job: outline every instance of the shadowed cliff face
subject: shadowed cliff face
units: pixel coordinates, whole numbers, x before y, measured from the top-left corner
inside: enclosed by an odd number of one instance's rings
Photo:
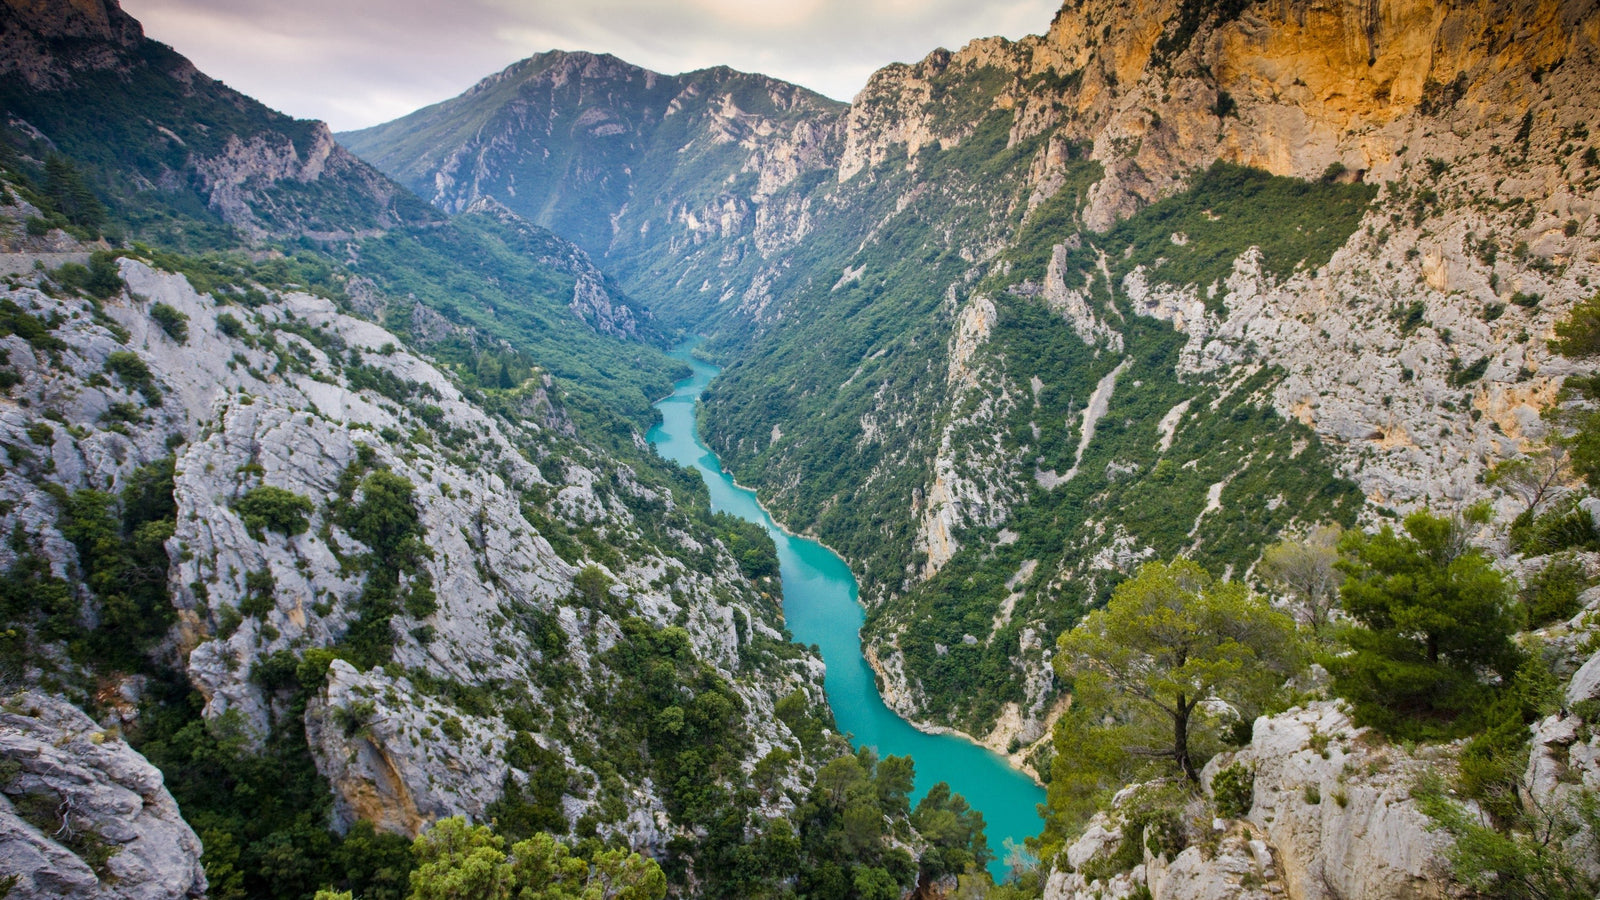
[[[5,0],[0,6],[0,74],[21,78],[33,89],[44,89],[61,86],[70,80],[73,71],[115,68],[119,65],[119,52],[136,47],[144,38],[141,26],[115,3],[102,0],[71,0],[65,3],[46,0]]]
[[[6,116],[7,142],[33,156],[57,151],[98,170],[101,190],[109,190],[118,201],[193,213],[192,195],[215,217],[250,238],[310,235],[321,240],[366,235],[396,226],[437,220],[437,216],[398,186],[336,144],[325,125],[284,116],[198,72],[189,61],[162,44],[145,38],[140,25],[113,2],[78,0],[57,3],[10,0],[0,6],[0,109]]]

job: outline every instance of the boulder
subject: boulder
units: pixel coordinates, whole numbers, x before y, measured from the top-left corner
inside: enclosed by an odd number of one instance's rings
[[[6,878],[16,879],[3,894],[11,900],[38,898],[121,898],[149,900],[206,896],[207,881],[200,863],[201,842],[182,817],[158,770],[114,733],[102,730],[87,714],[61,698],[30,690],[10,697],[0,709],[0,887]]]

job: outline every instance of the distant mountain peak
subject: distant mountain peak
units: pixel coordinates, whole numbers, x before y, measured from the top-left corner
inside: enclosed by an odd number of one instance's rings
[[[460,213],[487,196],[534,223],[561,233],[609,267],[619,263],[632,236],[650,228],[686,229],[685,245],[703,243],[703,229],[742,228],[753,202],[823,164],[822,147],[848,107],[791,82],[720,66],[667,76],[603,53],[553,50],[517,62],[460,95],[385,124],[337,135],[342,143],[443,210]],[[677,168],[686,158],[708,161],[707,168]]]

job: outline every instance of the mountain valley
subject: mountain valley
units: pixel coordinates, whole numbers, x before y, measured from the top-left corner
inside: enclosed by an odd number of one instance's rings
[[[1068,0],[1040,36],[984,39],[879,70],[849,105],[767,76],[714,68],[666,76],[600,53],[541,52],[447,101],[354,133],[284,116],[208,77],[108,0],[0,3],[0,604],[0,897],[723,897],[920,898],[1593,896],[1600,887],[1600,736],[1600,432],[1594,362],[1600,347],[1600,10],[1593,1]],[[821,651],[790,634],[779,545],[646,439],[686,366],[668,351],[694,337],[695,355],[722,367],[695,407],[703,443],[784,529],[835,549],[860,587],[862,649],[885,705],[921,730],[979,742],[1049,792],[1025,847],[984,834],[990,799],[924,783],[913,760],[854,743],[830,710]]]

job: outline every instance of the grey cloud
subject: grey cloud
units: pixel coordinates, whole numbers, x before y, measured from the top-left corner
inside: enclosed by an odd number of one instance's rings
[[[448,4],[410,0],[125,0],[124,8],[145,23],[147,34],[176,47],[206,72],[288,113],[327,120],[337,129],[364,127],[453,95],[518,59],[549,49],[605,51],[642,66],[673,73],[722,64],[784,78],[841,99],[850,99],[874,70],[889,62],[916,60],[938,46],[956,47],[975,37],[999,34],[1015,37],[1045,30],[1061,0],[579,0],[464,0]]]

